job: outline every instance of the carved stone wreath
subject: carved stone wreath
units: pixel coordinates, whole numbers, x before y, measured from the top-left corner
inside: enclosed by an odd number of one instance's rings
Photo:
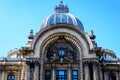
[[[74,45],[72,44],[70,44],[72,43],[68,41],[63,37],[65,36],[61,36],[55,41],[53,42],[55,43],[51,43],[48,48],[47,51],[45,59],[46,62],[61,62],[59,63],[64,62],[78,62],[78,52]]]

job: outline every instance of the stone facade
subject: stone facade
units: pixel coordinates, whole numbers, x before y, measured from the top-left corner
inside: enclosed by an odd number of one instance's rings
[[[25,46],[20,49],[16,49],[11,51],[7,56],[8,57],[0,58],[0,80],[119,80],[120,78],[120,59],[118,59],[113,51],[106,49],[101,48],[103,47],[98,47],[96,42],[95,41],[95,36],[92,30],[88,35],[84,30],[84,28],[82,24],[77,18],[70,14],[69,13],[69,9],[67,5],[64,5],[62,1],[61,0],[60,4],[55,7],[55,13],[50,16],[42,23],[40,31],[39,31],[34,36],[33,31],[31,29],[30,34],[28,38],[29,40],[26,46]]]

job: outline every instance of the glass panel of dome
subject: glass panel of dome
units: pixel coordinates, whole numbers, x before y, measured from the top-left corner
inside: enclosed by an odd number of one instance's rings
[[[63,23],[67,23],[67,16],[64,14],[62,14],[62,21]]]
[[[62,15],[58,14],[56,16],[56,23],[60,23],[61,16]]]
[[[76,18],[77,21],[77,25],[83,30],[85,29],[81,26],[83,26],[81,22]]]
[[[54,24],[54,15],[50,17],[48,21],[48,26]]]
[[[73,22],[71,18],[69,16],[68,18],[68,24],[73,24]]]

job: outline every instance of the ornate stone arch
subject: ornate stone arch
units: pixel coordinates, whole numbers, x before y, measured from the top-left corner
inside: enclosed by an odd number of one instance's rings
[[[82,72],[83,68],[82,70],[82,64],[83,50],[83,46],[79,40],[74,36],[70,34],[61,32],[62,33],[55,33],[46,38],[44,42],[43,42],[40,51],[41,49],[40,54],[41,52],[40,56],[41,68],[40,66],[41,71],[40,74],[41,72],[40,76],[41,80],[43,79],[43,73],[44,69],[45,57],[46,54],[44,54],[48,52],[46,50],[50,44],[51,43],[52,43],[58,39],[59,38],[61,37],[59,36],[64,36],[65,39],[69,41],[76,46],[77,50],[78,50],[79,62],[79,80],[82,80],[83,78],[83,70]]]

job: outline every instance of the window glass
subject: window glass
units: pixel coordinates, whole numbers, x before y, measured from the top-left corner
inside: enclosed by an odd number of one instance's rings
[[[72,80],[78,80],[78,70],[73,70],[72,73]]]
[[[45,73],[45,80],[51,80],[51,71],[50,70],[46,70]]]
[[[10,77],[13,79],[15,79],[15,76],[13,75]]]
[[[67,18],[66,14],[62,14],[62,21],[63,23],[67,23]]]
[[[116,76],[112,74],[111,75],[110,73],[109,78],[108,80],[116,80]]]
[[[57,70],[56,73],[56,80],[67,80],[67,71],[65,70]]]
[[[72,21],[71,17],[68,17],[68,22],[69,24],[73,24],[73,19]]]
[[[61,17],[60,16],[62,15],[58,14],[56,16],[56,23],[60,23],[60,19]]]
[[[55,24],[54,23],[54,15],[53,15],[49,18],[47,26]]]
[[[15,80],[15,75],[10,74],[7,76],[7,80]]]

